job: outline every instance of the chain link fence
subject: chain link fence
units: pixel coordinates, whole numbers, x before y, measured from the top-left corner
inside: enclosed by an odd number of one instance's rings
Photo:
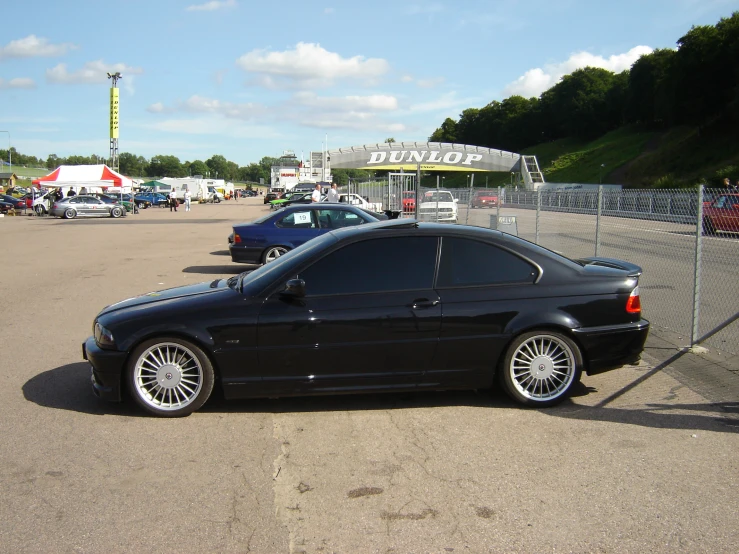
[[[644,270],[640,284],[645,316],[659,330],[673,337],[676,342],[685,346],[702,345],[728,355],[739,355],[739,328],[735,322],[739,315],[739,192],[701,188],[694,190],[653,190],[518,191],[514,189],[470,189],[456,193],[459,223],[494,228],[498,217],[515,216],[517,235],[572,258],[596,256],[622,259],[640,265]],[[480,195],[489,201],[481,202]]]

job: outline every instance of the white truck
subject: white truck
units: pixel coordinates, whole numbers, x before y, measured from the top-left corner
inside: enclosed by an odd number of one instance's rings
[[[363,209],[375,212],[382,212],[382,202],[374,203],[370,202],[360,195],[353,193],[341,193],[339,196],[339,203],[345,203],[356,206]],[[327,201],[327,197],[326,199],[323,201]]]
[[[425,193],[420,202],[418,212],[418,221],[433,221],[449,223],[458,223],[458,209],[457,204],[458,200],[454,198],[450,191],[444,190],[434,190]]]

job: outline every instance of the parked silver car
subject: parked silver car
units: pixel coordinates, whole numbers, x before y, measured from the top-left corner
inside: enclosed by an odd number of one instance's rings
[[[123,205],[119,203],[106,203],[96,197],[87,195],[79,195],[68,197],[54,202],[50,211],[50,215],[67,219],[71,219],[77,217],[109,217],[118,218],[126,215],[126,211]]]

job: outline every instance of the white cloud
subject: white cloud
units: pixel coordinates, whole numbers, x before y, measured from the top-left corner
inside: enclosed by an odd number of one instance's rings
[[[213,11],[218,10],[224,8],[229,8],[238,6],[236,0],[212,0],[203,4],[191,5],[186,8],[186,11]]]
[[[250,119],[256,116],[265,114],[265,109],[262,105],[250,103],[236,103],[226,102],[197,95],[194,95],[183,102],[179,102],[173,107],[166,107],[161,101],[151,105],[146,109],[151,113],[171,113],[176,112],[199,113],[207,113],[220,115],[229,118],[245,120]]]
[[[377,58],[365,59],[362,55],[344,59],[339,54],[327,51],[318,44],[299,42],[294,49],[280,52],[269,52],[265,50],[254,50],[240,57],[236,63],[245,71],[258,74],[257,84],[270,88],[315,88],[331,85],[336,79],[357,79],[371,82],[387,72],[390,66],[386,60]]]
[[[597,67],[618,73],[627,69],[641,56],[652,52],[652,48],[645,46],[637,46],[625,53],[613,55],[607,58],[586,52],[580,52],[573,54],[566,61],[559,63],[549,64],[541,68],[530,69],[522,76],[505,87],[503,91],[503,96],[520,95],[528,98],[538,96],[543,92],[553,86],[565,75],[569,74],[578,69],[586,67]]]
[[[331,7],[329,7],[324,9],[324,14],[328,14],[327,15],[335,13],[335,9]]]
[[[398,109],[398,102],[396,97],[388,95],[371,95],[367,96],[321,97],[312,92],[297,92],[292,98],[300,105],[324,110],[341,112],[346,111],[366,110],[371,111],[392,111]]]
[[[96,61],[87,62],[83,68],[71,73],[68,72],[66,64],[61,63],[53,68],[46,71],[46,77],[48,82],[55,83],[69,84],[86,83],[103,83],[108,80],[107,73],[121,72],[125,83],[126,75],[140,74],[144,71],[140,68],[131,67],[121,63],[115,64],[107,64],[101,60]]]
[[[431,14],[438,13],[443,11],[443,6],[437,2],[432,3],[427,3],[413,4],[407,7],[406,13],[410,15]]]
[[[246,125],[242,121],[209,115],[199,117],[170,119],[153,123],[135,124],[131,126],[181,135],[214,135],[242,139],[265,139],[279,137],[279,133],[269,126],[252,124]]]
[[[444,94],[437,99],[426,102],[411,105],[408,110],[411,112],[418,113],[429,112],[448,111],[452,110],[463,109],[474,103],[469,99],[457,98],[456,92],[450,92]]]
[[[405,75],[401,77],[401,82],[406,83],[411,83],[415,80],[414,79],[411,75]]]
[[[8,81],[4,79],[0,78],[0,89],[31,89],[36,88],[36,84],[34,80],[30,78],[14,78]]]
[[[48,39],[36,37],[35,35],[30,35],[24,38],[12,41],[0,48],[0,59],[41,57],[52,57],[64,55],[68,51],[77,47],[70,43],[54,44],[50,44]]]

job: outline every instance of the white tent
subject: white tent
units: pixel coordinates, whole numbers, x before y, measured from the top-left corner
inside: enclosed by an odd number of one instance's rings
[[[34,185],[46,187],[56,187],[66,189],[74,189],[77,193],[84,187],[87,192],[93,192],[97,189],[128,193],[132,192],[132,180],[116,172],[105,165],[85,165],[67,166],[63,165],[58,167],[50,174],[33,181]]]

